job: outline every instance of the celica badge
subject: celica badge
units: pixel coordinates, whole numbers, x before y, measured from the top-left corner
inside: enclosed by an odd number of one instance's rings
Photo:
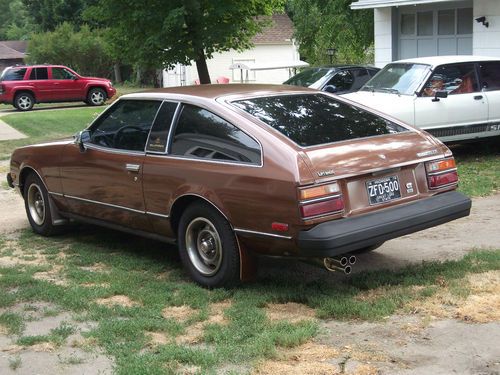
[[[434,155],[438,153],[438,150],[434,149],[435,150],[430,150],[417,153],[417,157],[422,157]]]
[[[329,169],[331,170],[318,171],[317,173],[319,177],[323,177],[333,175],[335,174],[333,170]]]

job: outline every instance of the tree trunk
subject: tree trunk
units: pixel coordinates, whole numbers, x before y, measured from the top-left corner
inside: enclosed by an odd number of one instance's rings
[[[209,73],[206,61],[205,55],[203,50],[199,51],[198,52],[198,58],[195,60],[197,68],[200,84],[210,84],[211,82]]]
[[[138,64],[136,67],[136,84],[139,86],[141,86],[142,82],[142,75],[141,68]]]
[[[119,63],[115,63],[114,66],[114,70],[115,82],[118,83],[122,83],[122,79],[120,65]]]

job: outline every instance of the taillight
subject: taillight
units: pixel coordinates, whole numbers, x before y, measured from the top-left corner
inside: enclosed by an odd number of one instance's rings
[[[340,212],[344,210],[344,203],[339,186],[336,182],[334,183],[312,187],[299,190],[299,195],[300,199],[299,208],[302,218],[307,219]]]
[[[437,160],[426,163],[426,169],[428,185],[429,189],[435,189],[451,185],[457,184],[458,180],[458,176],[456,168],[455,160],[452,158],[445,159]]]

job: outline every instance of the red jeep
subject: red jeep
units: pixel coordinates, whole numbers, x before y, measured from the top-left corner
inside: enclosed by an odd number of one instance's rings
[[[15,106],[18,110],[25,111],[32,110],[34,103],[51,102],[60,102],[83,101],[90,105],[96,106],[101,105],[109,98],[115,95],[116,91],[113,87],[111,81],[107,79],[90,77],[83,77],[67,67],[56,65],[36,65],[32,66],[19,66],[9,67],[4,70],[0,76],[0,103],[11,104]]]

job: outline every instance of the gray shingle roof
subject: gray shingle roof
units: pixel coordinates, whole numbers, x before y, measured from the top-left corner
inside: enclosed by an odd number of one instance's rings
[[[293,26],[292,22],[289,17],[285,14],[276,14],[272,16],[272,23],[253,38],[253,43],[257,45],[260,44],[292,44],[293,30]]]
[[[2,42],[0,42],[0,60],[17,59],[23,59],[25,56],[25,54],[9,47]]]

